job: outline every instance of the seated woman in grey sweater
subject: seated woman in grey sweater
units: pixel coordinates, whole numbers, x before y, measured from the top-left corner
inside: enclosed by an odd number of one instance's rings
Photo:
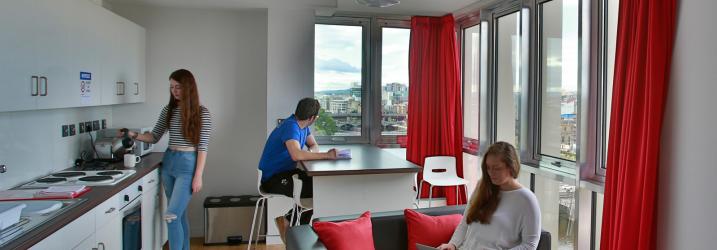
[[[440,245],[438,249],[444,250],[467,249],[536,249],[539,241],[541,230],[540,210],[536,197],[529,189],[520,185],[517,179],[520,169],[519,160],[515,149],[511,144],[504,142],[498,142],[490,146],[483,158],[481,167],[482,178],[471,198],[470,203],[464,212],[464,216],[453,235],[449,243]]]

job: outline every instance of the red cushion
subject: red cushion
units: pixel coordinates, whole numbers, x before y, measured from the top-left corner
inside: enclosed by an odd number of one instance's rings
[[[408,250],[416,250],[416,243],[418,243],[429,246],[436,247],[443,243],[447,243],[449,241],[462,218],[462,214],[457,214],[437,216],[433,216],[425,215],[409,209],[404,209],[404,215],[407,225],[407,232],[408,236],[407,240],[408,244]]]
[[[336,222],[313,222],[313,228],[314,230],[327,249],[334,250],[374,250],[374,243],[372,233],[372,228],[370,212],[366,211],[358,218],[354,220],[335,223]]]

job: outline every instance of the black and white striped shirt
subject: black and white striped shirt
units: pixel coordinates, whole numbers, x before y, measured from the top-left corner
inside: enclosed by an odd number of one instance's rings
[[[200,106],[202,125],[200,132],[199,143],[197,146],[186,139],[182,132],[181,113],[181,108],[179,107],[175,108],[172,114],[169,130],[169,146],[190,147],[196,147],[198,151],[207,151],[209,139],[211,134],[211,117],[207,108],[203,106]],[[169,109],[169,106],[165,106],[161,112],[160,116],[152,132],[152,136],[157,143],[167,131],[167,121]]]

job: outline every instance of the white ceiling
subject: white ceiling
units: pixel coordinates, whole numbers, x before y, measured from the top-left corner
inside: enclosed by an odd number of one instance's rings
[[[231,9],[262,8],[311,8],[321,10],[328,10],[343,13],[373,13],[395,15],[415,15],[436,16],[445,15],[482,0],[401,0],[400,4],[394,6],[383,8],[374,8],[356,4],[354,0],[104,0],[111,5],[116,4],[135,4],[159,6],[192,8]]]

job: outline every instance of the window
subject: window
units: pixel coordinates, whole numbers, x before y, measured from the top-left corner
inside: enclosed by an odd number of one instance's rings
[[[464,151],[473,154],[477,154],[478,145],[478,141],[480,137],[479,125],[480,105],[479,93],[480,53],[480,40],[481,25],[474,25],[463,29],[463,94],[463,114],[464,140],[463,144]]]
[[[607,156],[607,148],[609,136],[610,113],[611,109],[613,83],[615,59],[618,12],[619,0],[604,0],[600,2],[601,4],[601,13],[599,13],[600,21],[600,35],[602,43],[600,47],[602,53],[597,57],[601,58],[599,67],[601,80],[599,80],[600,90],[600,94],[599,113],[602,117],[600,126],[601,136],[600,152],[602,160],[599,164],[599,168],[596,169],[596,173],[605,177]]]
[[[320,140],[327,137],[334,141],[368,141],[365,123],[363,106],[367,71],[365,67],[366,59],[365,54],[366,46],[367,20],[342,20],[336,24],[316,23],[315,28],[315,48],[314,93],[315,97],[320,103],[322,108],[318,118],[312,129]]]
[[[384,147],[405,146],[408,117],[408,58],[410,34],[410,22],[405,20],[389,20],[380,18],[346,17],[318,17],[315,26],[315,44],[314,95],[322,107],[318,119],[312,128],[319,142],[325,144],[358,143],[371,143]]]
[[[402,28],[382,27],[381,60],[381,136],[405,136],[407,132],[408,106],[408,57],[409,49],[410,29]]]
[[[573,180],[567,181],[558,181],[539,175],[535,175],[535,188],[534,192],[539,202],[541,213],[542,228],[551,233],[552,245],[554,249],[577,249],[575,242],[577,230],[577,225],[576,221],[578,216],[576,193],[576,187]]]
[[[505,141],[514,145],[518,151],[520,151],[521,131],[521,106],[522,102],[521,65],[521,26],[520,12],[516,12],[498,18],[495,30],[495,59],[496,71],[495,80],[497,87],[496,106],[497,110],[496,114],[496,141]]]
[[[574,162],[576,158],[577,140],[578,89],[579,57],[578,45],[579,39],[578,29],[579,21],[579,5],[578,0],[553,0],[539,4],[540,16],[539,60],[540,86],[540,145],[539,150],[541,155]]]

